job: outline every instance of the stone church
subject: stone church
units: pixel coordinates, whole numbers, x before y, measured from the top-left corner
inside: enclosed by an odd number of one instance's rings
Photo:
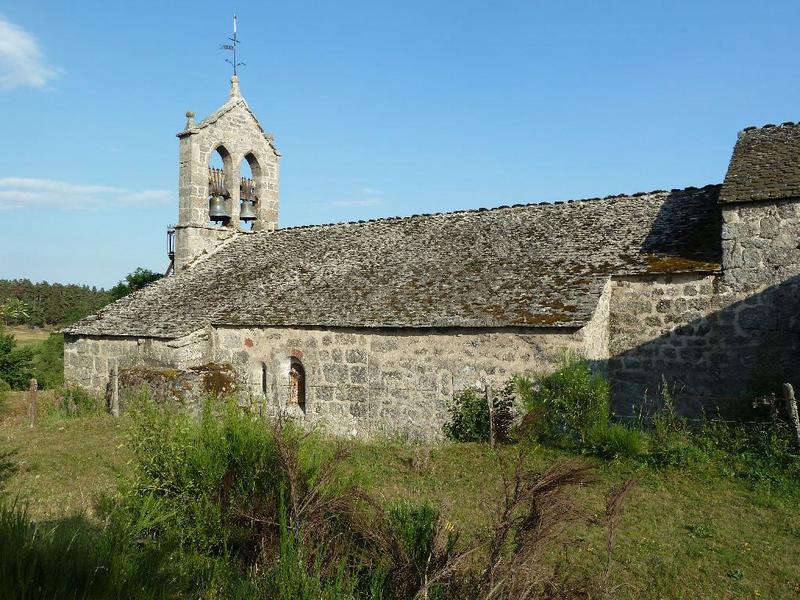
[[[244,100],[234,76],[228,101],[208,118],[195,123],[192,113],[179,137],[179,205],[172,274],[65,329],[65,379],[102,394],[113,372],[148,368],[186,374],[205,365],[227,365],[242,397],[267,410],[286,409],[310,425],[323,424],[335,432],[364,436],[393,431],[433,437],[440,432],[452,394],[471,386],[500,385],[516,372],[549,370],[566,350],[578,352],[611,381],[616,414],[635,414],[653,400],[666,380],[686,413],[729,408],[745,403],[760,380],[798,381],[800,346],[800,122],[742,130],[723,184],[562,202],[531,204],[278,229],[279,152]],[[210,168],[212,154],[220,155],[223,169]],[[240,175],[246,161],[253,178]]]

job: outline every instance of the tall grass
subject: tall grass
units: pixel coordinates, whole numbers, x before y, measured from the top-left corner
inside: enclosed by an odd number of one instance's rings
[[[219,565],[250,579],[252,584],[270,597],[304,597],[347,597],[359,582],[341,567],[349,560],[353,535],[349,526],[358,498],[336,475],[337,467],[347,454],[342,448],[332,448],[281,419],[272,424],[241,411],[234,403],[208,401],[198,423],[184,412],[168,412],[144,404],[134,411],[131,441],[136,458],[132,477],[124,484],[121,511],[136,515],[143,501],[157,501],[163,513],[171,515],[168,522],[154,523],[147,533],[162,544],[173,545],[180,560],[208,558],[204,576],[206,589],[230,594],[230,579]]]
[[[16,598],[164,598],[170,595],[160,569],[160,553],[132,547],[128,541],[110,531],[103,533],[96,531],[81,518],[76,517],[52,523],[32,523],[24,506],[0,500],[0,596],[10,600]]]
[[[116,514],[136,523],[143,504],[157,505],[160,519],[135,527],[136,535],[170,551],[172,564],[192,565],[197,583],[192,592],[203,595],[232,596],[241,592],[267,598],[355,598],[397,600],[412,598],[521,598],[554,582],[543,558],[562,548],[564,527],[580,514],[571,501],[570,489],[588,481],[586,469],[578,464],[557,465],[543,473],[532,473],[526,465],[524,446],[514,464],[499,463],[495,475],[502,483],[502,494],[497,500],[499,520],[486,526],[476,538],[465,542],[437,504],[407,500],[386,506],[343,475],[340,467],[349,455],[349,447],[303,432],[281,417],[272,423],[243,412],[232,403],[208,402],[198,423],[187,415],[143,406],[133,412],[131,441],[135,455],[133,474],[124,486]]]
[[[561,463],[541,472],[532,471],[525,456],[529,446],[520,445],[515,459],[508,461],[498,452],[496,471],[485,474],[498,486],[494,521],[483,524],[473,538],[463,539],[440,505],[411,498],[386,504],[367,493],[341,469],[350,447],[302,431],[282,417],[270,422],[240,410],[233,402],[207,401],[199,419],[150,404],[135,406],[130,412],[130,444],[135,456],[115,495],[100,502],[101,524],[91,524],[81,517],[50,523],[32,523],[22,506],[0,504],[0,598],[221,598],[406,600],[410,598],[483,600],[539,597],[563,587],[550,559],[559,556],[568,540],[569,523],[588,521],[574,501],[574,488],[589,482],[588,469],[575,462]],[[598,598],[603,586],[589,580],[583,588]]]

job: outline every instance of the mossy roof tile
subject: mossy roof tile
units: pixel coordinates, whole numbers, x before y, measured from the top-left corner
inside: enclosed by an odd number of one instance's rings
[[[580,327],[590,320],[605,282],[614,274],[666,273],[718,270],[720,260],[719,185],[704,188],[556,204],[536,204],[351,223],[299,227],[238,236],[188,270],[156,282],[64,330],[69,334],[176,338],[211,324],[242,327],[275,326],[430,328],[435,327]]]
[[[733,153],[720,195],[720,203],[730,203],[800,197],[800,124],[785,123],[781,125],[766,125],[760,128],[747,128],[741,132]]]

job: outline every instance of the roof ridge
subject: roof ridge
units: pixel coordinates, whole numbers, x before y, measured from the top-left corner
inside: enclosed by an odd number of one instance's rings
[[[722,187],[722,183],[717,184],[708,184],[702,187],[689,186],[684,188],[674,188],[670,190],[657,189],[646,192],[639,192],[628,194],[613,194],[602,197],[594,197],[564,200],[546,201],[526,203],[516,203],[512,205],[502,205],[494,207],[483,207],[471,209],[462,209],[454,211],[445,211],[433,213],[419,213],[402,216],[381,217],[368,219],[290,226],[268,231],[257,232],[264,234],[275,234],[280,232],[343,226],[360,225],[370,223],[395,222],[406,221],[413,219],[456,216],[475,213],[490,212],[539,206],[553,206],[618,199],[630,199],[650,195],[699,191]]]
[[[800,127],[800,121],[796,122],[789,121],[778,124],[770,123],[759,126],[748,126],[739,131],[739,136],[747,132],[764,130],[765,129],[787,127]]]

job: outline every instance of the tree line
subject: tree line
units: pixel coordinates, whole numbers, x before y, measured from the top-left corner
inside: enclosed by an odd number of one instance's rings
[[[6,389],[24,389],[34,376],[43,390],[60,386],[63,381],[63,334],[52,332],[47,339],[33,345],[19,346],[14,335],[4,330],[5,325],[22,325],[32,327],[54,326],[62,327],[96,312],[109,303],[137,290],[163,276],[147,269],[139,268],[127,275],[109,291],[94,287],[66,284],[34,283],[27,279],[11,280],[0,280],[0,401]]]
[[[124,277],[120,282],[109,290],[93,286],[42,282],[35,283],[27,279],[0,279],[0,308],[2,320],[8,325],[25,325],[31,327],[62,326],[70,324],[98,311],[106,305],[160,278],[161,274],[143,268],[139,268]]]
[[[13,308],[5,318],[7,325],[26,325],[32,327],[39,327],[69,324],[97,311],[111,301],[110,293],[101,288],[70,284],[49,283],[45,281],[36,283],[26,279],[16,279],[12,280],[0,280],[0,304]]]

